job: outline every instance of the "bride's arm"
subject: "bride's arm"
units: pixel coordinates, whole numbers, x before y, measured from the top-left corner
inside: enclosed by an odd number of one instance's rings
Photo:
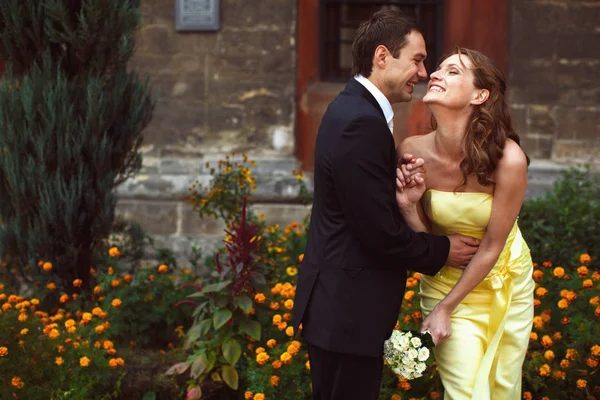
[[[495,264],[506,243],[507,238],[514,224],[519,213],[524,199],[527,183],[527,161],[525,155],[517,144],[507,140],[504,155],[498,164],[495,176],[496,182],[491,218],[485,235],[475,255],[465,269],[461,277],[456,284],[443,300],[439,303],[423,323],[422,330],[429,329],[437,343],[451,335],[449,316],[455,308],[477,285],[483,281]]]

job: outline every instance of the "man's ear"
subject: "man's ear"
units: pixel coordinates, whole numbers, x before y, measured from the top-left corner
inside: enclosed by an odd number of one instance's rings
[[[392,57],[389,51],[386,46],[382,45],[379,45],[375,50],[373,60],[373,64],[378,66],[380,68],[384,68],[388,61],[388,57]]]
[[[474,98],[471,102],[471,104],[476,105],[480,105],[484,103],[489,97],[490,92],[486,89],[480,89],[482,90],[478,90],[478,92]]]

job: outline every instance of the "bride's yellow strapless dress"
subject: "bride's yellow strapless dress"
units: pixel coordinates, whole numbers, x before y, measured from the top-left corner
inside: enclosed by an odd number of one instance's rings
[[[522,366],[528,346],[533,317],[533,298],[534,282],[532,278],[533,267],[529,249],[515,222],[497,262],[486,278],[456,307],[451,316],[452,336],[433,348],[445,392],[444,400],[521,400]],[[429,189],[423,196],[422,204],[432,226],[432,233],[441,235],[462,234],[482,239],[485,233],[491,216],[493,195],[479,192],[446,192]],[[445,266],[433,277],[422,275],[420,291],[420,299],[423,315],[427,316],[441,299],[446,296],[461,276],[462,270]]]

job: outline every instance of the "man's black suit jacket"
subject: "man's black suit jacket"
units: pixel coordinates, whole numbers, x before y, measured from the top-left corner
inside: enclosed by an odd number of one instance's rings
[[[404,293],[407,268],[429,275],[436,274],[446,261],[450,245],[447,237],[414,232],[403,221],[395,201],[395,174],[397,159],[394,141],[379,104],[366,88],[352,78],[346,87],[329,106],[321,122],[316,141],[314,175],[314,196],[307,244],[299,275],[295,299],[294,316],[295,332],[302,321],[304,338],[310,343],[326,350],[362,356],[381,356],[384,342],[390,335],[396,323]]]

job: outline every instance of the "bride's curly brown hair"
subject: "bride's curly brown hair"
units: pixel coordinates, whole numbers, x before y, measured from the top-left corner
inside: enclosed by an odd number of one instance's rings
[[[462,146],[465,157],[460,164],[463,180],[459,187],[466,185],[468,175],[475,174],[479,183],[484,186],[495,185],[493,174],[502,155],[507,137],[511,139],[520,145],[520,138],[513,128],[511,115],[505,97],[506,81],[504,76],[491,59],[482,53],[471,49],[458,47],[444,58],[444,59],[456,54],[468,57],[472,65],[470,69],[474,76],[473,85],[479,89],[485,89],[489,91],[489,97],[483,104],[474,107],[463,141]],[[435,130],[438,124],[432,116],[432,125]],[[530,159],[526,155],[528,165]]]

